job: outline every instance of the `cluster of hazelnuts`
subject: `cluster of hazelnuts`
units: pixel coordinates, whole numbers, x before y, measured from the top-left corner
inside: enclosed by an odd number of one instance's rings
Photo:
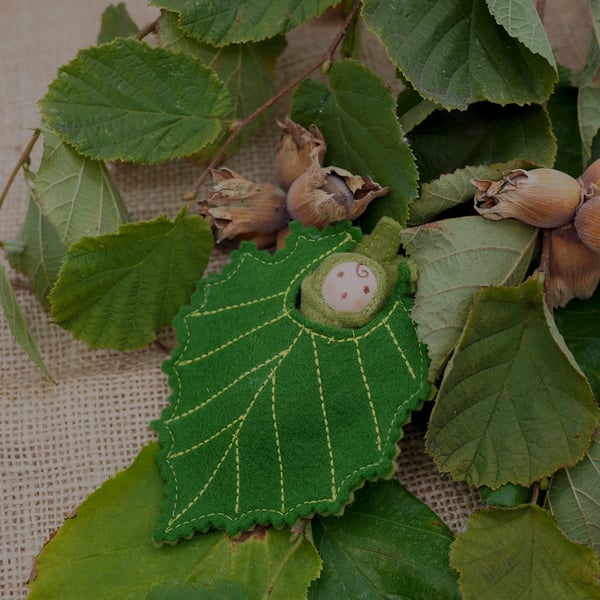
[[[576,179],[556,169],[542,168],[529,170],[517,169],[508,171],[500,181],[472,179],[471,183],[477,188],[474,198],[476,211],[486,218],[494,220],[512,218],[549,231],[549,262],[547,275],[553,306],[562,308],[572,299],[587,299],[593,295],[600,281],[600,159],[594,162]]]
[[[327,225],[348,219],[353,221],[363,213],[371,201],[386,194],[388,189],[381,186],[367,176],[354,175],[344,169],[333,166],[323,167],[327,147],[321,131],[313,124],[308,130],[287,117],[283,122],[277,122],[281,130],[281,135],[275,151],[274,164],[274,183],[254,183],[232,170],[224,167],[212,170],[213,184],[207,191],[205,199],[200,203],[200,213],[204,215],[215,233],[218,243],[227,240],[252,240],[261,248],[276,245],[282,247],[290,220],[298,220],[306,226],[315,226],[321,230]]]

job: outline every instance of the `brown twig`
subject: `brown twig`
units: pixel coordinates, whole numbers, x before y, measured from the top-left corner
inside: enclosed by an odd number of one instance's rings
[[[157,31],[160,17],[143,27],[138,33],[135,39],[140,41],[145,38],[149,34]]]
[[[196,199],[201,188],[211,171],[222,161],[228,149],[246,127],[254,120],[299,84],[323,64],[333,60],[333,56],[337,48],[343,39],[346,32],[358,14],[363,1],[357,0],[342,27],[324,54],[311,64],[308,68],[286,85],[273,96],[247,116],[235,123],[235,127],[230,134],[192,189],[184,195],[184,201],[192,201]]]
[[[23,151],[11,173],[0,195],[0,207],[2,207],[4,201],[14,181],[22,166],[29,160],[31,152],[33,149],[41,133],[40,129],[37,129]]]

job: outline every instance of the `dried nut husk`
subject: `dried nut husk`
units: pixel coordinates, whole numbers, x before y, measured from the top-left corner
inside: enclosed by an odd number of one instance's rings
[[[583,200],[583,188],[578,180],[558,170],[546,168],[529,170],[517,169],[508,171],[500,181],[495,182],[473,178],[470,182],[478,188],[474,198],[475,208],[478,213],[490,220],[499,220],[509,218],[514,218],[531,225],[543,228],[553,228],[563,226],[572,220],[576,210]]]
[[[213,177],[213,186],[207,191],[205,201],[200,204],[200,212],[207,220],[215,232],[218,242],[228,239],[251,239],[257,234],[265,234],[276,232],[287,224],[289,217],[286,207],[286,194],[282,189],[269,183],[253,183],[230,169],[224,167],[210,171]]]
[[[600,196],[593,196],[582,204],[577,211],[574,221],[574,225],[578,235],[582,242],[590,249],[597,253],[600,253]]]
[[[283,123],[276,121],[282,132],[275,153],[275,182],[286,191],[296,179],[306,171],[312,163],[312,155],[316,156],[318,163],[322,165],[326,150],[326,144],[322,134],[316,125],[311,125],[308,130],[287,117]]]
[[[585,191],[591,195],[593,195],[596,189],[600,189],[600,159],[597,159],[588,166],[579,178]]]
[[[343,169],[332,166],[326,167],[321,167],[317,156],[313,154],[311,166],[299,177],[294,181],[287,194],[287,209],[292,218],[300,221],[306,226],[315,226],[321,229],[329,224],[335,223],[346,219],[353,220],[357,218],[364,212],[371,201],[388,193],[388,188],[383,188],[369,177],[356,176]]]
[[[564,227],[550,230],[549,287],[554,307],[564,307],[571,299],[587,299],[593,295],[600,281],[600,254],[594,252],[582,243],[572,223]]]

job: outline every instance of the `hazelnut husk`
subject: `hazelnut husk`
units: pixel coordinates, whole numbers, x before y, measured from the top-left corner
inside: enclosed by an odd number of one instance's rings
[[[321,229],[330,224],[348,219],[353,220],[357,218],[364,212],[371,201],[386,194],[389,190],[374,182],[370,177],[356,176],[343,169],[332,166],[326,167],[321,167],[317,153],[313,153],[311,164],[303,174],[294,181],[287,193],[287,209],[292,218],[300,221],[306,226],[315,226]]]
[[[551,294],[553,307],[563,307],[572,299],[588,299],[593,295],[600,281],[600,254],[595,252],[582,243],[572,222],[566,226],[550,230],[549,290]]]
[[[308,130],[287,117],[283,123],[276,121],[281,130],[281,135],[275,153],[275,162],[274,171],[276,183],[285,190],[289,189],[293,182],[307,170],[312,163],[312,157],[315,156],[321,166],[327,149],[322,133],[316,125],[311,125]]]
[[[554,169],[541,168],[528,171],[521,169],[515,169],[507,172],[500,181],[494,182],[488,180],[472,179],[471,183],[477,188],[474,198],[475,210],[484,217],[491,220],[514,218],[530,225],[542,228],[554,228],[563,226],[571,221],[584,196],[583,186],[579,181],[565,173]]]
[[[276,232],[285,226],[290,219],[286,209],[286,194],[281,188],[269,183],[255,183],[246,179],[231,169],[223,167],[218,169],[212,169],[213,184],[207,192],[205,201],[200,204],[200,212],[207,220],[215,232],[218,242],[228,239],[265,239],[265,234],[273,234],[271,239],[275,240]]]
[[[593,196],[585,201],[578,209],[574,221],[574,226],[581,241],[591,250],[600,254],[600,196]]]

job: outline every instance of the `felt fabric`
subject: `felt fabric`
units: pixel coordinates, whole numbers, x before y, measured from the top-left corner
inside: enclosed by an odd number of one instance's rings
[[[293,221],[285,248],[272,255],[245,243],[221,274],[201,281],[189,307],[184,307],[174,319],[179,345],[164,366],[173,390],[169,406],[155,424],[162,449],[158,459],[166,485],[167,502],[154,539],[171,542],[214,526],[234,535],[257,524],[289,525],[314,513],[337,514],[352,499],[352,492],[367,480],[391,476],[396,468],[397,443],[403,425],[430,393],[427,379],[428,359],[424,348],[417,339],[415,326],[409,315],[409,269],[402,263],[394,290],[380,311],[360,328],[331,327],[305,318],[296,308],[302,281],[326,260],[347,255],[361,235],[348,221],[320,232]]]

